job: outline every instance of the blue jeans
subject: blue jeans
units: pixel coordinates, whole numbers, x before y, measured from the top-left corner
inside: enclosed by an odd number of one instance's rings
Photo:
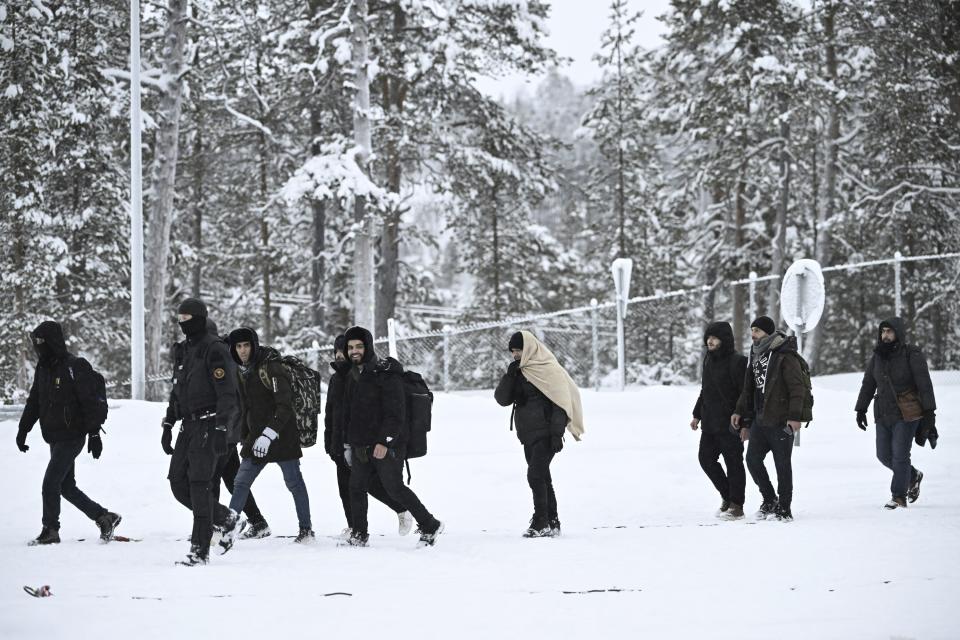
[[[275,463],[280,466],[286,486],[293,496],[300,529],[312,529],[308,493],[304,480],[300,470],[300,461],[296,459]],[[258,462],[251,458],[244,458],[241,463],[234,482],[234,489],[230,503],[230,509],[238,513],[242,510],[246,503],[252,485],[256,478],[266,466],[266,462]]]
[[[878,421],[876,425],[876,456],[882,464],[893,471],[893,477],[891,483],[891,493],[893,497],[905,498],[910,484],[916,480],[918,471],[911,466],[911,448],[920,420],[910,422],[898,421],[892,425],[886,425]]]

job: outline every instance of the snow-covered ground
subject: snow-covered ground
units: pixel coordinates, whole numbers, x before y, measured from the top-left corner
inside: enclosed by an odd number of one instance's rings
[[[650,387],[624,392],[583,392],[588,434],[582,443],[569,443],[552,466],[564,533],[561,539],[526,540],[520,537],[532,510],[521,447],[508,428],[509,410],[498,407],[489,392],[437,394],[430,456],[413,464],[415,491],[447,527],[435,548],[415,549],[416,537],[398,537],[395,515],[371,501],[371,548],[339,548],[331,537],[344,527],[332,463],[317,446],[303,460],[318,541],[306,547],[278,537],[240,543],[206,567],[186,568],[173,565],[188,549],[191,515],[171,497],[166,479],[167,459],[159,445],[161,405],[126,401],[112,403],[103,456],[99,462],[82,453],[77,468],[78,483],[91,497],[124,516],[118,533],[145,539],[139,543],[98,544],[94,524],[64,502],[60,545],[42,548],[25,546],[40,530],[40,484],[47,457],[38,428],[30,435],[28,455],[15,450],[15,422],[0,423],[0,485],[6,489],[0,528],[0,638],[260,638],[273,637],[508,638],[640,637],[665,638],[959,638],[960,621],[954,608],[960,599],[960,450],[955,446],[960,373],[935,373],[941,443],[936,451],[914,447],[914,464],[926,473],[921,499],[907,510],[885,511],[890,475],[874,458],[874,433],[857,430],[852,409],[859,381],[857,374],[815,379],[816,417],[794,453],[794,523],[719,522],[713,515],[720,501],[696,462],[698,437],[688,425],[697,390],[692,387]],[[276,535],[296,534],[295,510],[277,467],[263,472],[253,490]],[[20,587],[50,584],[54,598],[30,599]],[[748,477],[747,511],[754,513],[760,496]],[[622,592],[582,593],[615,588]]]

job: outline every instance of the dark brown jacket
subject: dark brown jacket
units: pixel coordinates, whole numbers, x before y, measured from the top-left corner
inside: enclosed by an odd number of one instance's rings
[[[777,427],[785,425],[787,421],[801,421],[801,417],[805,388],[797,348],[796,338],[778,331],[774,336],[769,348],[770,357],[762,387],[757,387],[756,362],[764,354],[756,354],[756,348],[751,350],[751,354],[745,377],[743,390],[737,403],[736,413],[753,421],[769,427]]]

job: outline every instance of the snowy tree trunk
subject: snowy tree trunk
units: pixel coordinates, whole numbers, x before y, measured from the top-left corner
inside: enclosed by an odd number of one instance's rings
[[[325,307],[323,297],[326,266],[324,255],[325,247],[326,217],[326,201],[315,200],[311,203],[312,215],[312,253],[310,286],[311,304],[311,319],[316,331],[322,331],[325,320]],[[311,131],[312,137],[311,152],[314,156],[321,152],[322,112],[319,105],[314,104],[311,108]]]
[[[744,228],[746,216],[746,162],[740,169],[734,193],[733,214],[733,248],[735,255],[739,255],[744,243]],[[739,340],[740,345],[746,344],[747,324],[746,319],[747,289],[745,285],[733,286],[732,296],[733,314],[732,323],[735,340]]]
[[[791,165],[789,146],[790,126],[787,120],[787,114],[789,110],[789,103],[786,93],[781,93],[780,126],[780,135],[783,140],[779,156],[779,200],[774,223],[774,232],[772,245],[771,268],[771,273],[781,275],[785,272],[784,266],[786,246],[786,231],[790,193]],[[781,284],[780,280],[771,280],[768,286],[767,305],[768,313],[779,326],[781,318],[779,300]]]
[[[194,184],[192,220],[192,248],[195,260],[192,272],[192,292],[195,297],[201,297],[202,277],[203,226],[204,208],[204,188],[205,166],[203,138],[203,123],[201,113],[202,101],[198,101],[198,120],[192,153],[193,157],[193,179]]]
[[[145,250],[146,261],[147,339],[147,374],[160,372],[163,349],[163,329],[168,317],[166,311],[166,293],[171,232],[174,216],[174,203],[182,93],[183,54],[186,41],[186,0],[168,0],[168,24],[164,38],[163,59],[163,72],[164,86],[158,111],[159,121],[151,179],[152,201]],[[157,393],[151,393],[152,399],[158,399]]]
[[[357,160],[362,170],[366,171],[371,149],[371,133],[369,117],[370,99],[368,68],[368,36],[366,22],[368,11],[368,0],[354,0],[350,13],[352,29],[351,39],[355,92],[353,115],[354,141],[358,150]],[[364,195],[356,194],[354,204],[354,219],[356,227],[355,246],[353,265],[354,285],[354,323],[372,330],[375,318],[374,309],[375,305],[374,258],[373,245],[375,234],[375,224],[373,216],[368,214]]]

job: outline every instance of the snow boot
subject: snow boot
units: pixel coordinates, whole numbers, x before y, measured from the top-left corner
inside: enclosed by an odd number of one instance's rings
[[[561,524],[558,517],[553,517],[555,518],[550,519],[548,524],[550,531],[548,535],[550,537],[561,537]]]
[[[248,521],[239,535],[240,540],[261,539],[271,536],[272,532],[266,520],[262,520],[254,522],[248,520]]]
[[[29,546],[47,545],[52,544],[57,544],[61,542],[58,529],[55,529],[47,527],[42,527],[40,534],[34,539],[29,542]]]
[[[307,544],[311,543],[315,541],[315,536],[314,531],[310,528],[301,528],[295,540],[296,543]]]
[[[910,503],[914,503],[918,499],[920,491],[920,484],[923,478],[923,472],[918,470],[916,478],[914,482],[912,482],[907,492],[907,498]]]
[[[355,531],[351,530],[350,535],[338,545],[340,546],[363,547],[369,546],[369,534],[367,533]]]
[[[108,511],[96,519],[96,523],[100,530],[100,539],[105,543],[110,542],[112,539],[116,528],[120,523],[122,519],[120,515]]]
[[[883,506],[888,510],[892,510],[900,508],[907,508],[907,500],[903,497],[895,496]]]
[[[775,500],[773,501],[764,501],[756,514],[756,520],[765,520],[775,515],[779,503]]]
[[[181,566],[191,566],[204,565],[208,564],[208,556],[202,553],[199,547],[193,545],[190,552],[187,555],[185,559],[176,561],[175,564]]]
[[[719,508],[717,515],[725,514],[728,510],[731,504],[729,500],[723,499]]]
[[[793,521],[793,517],[789,506],[785,507],[778,504],[776,508],[775,514],[776,520],[783,522],[789,522]]]
[[[549,524],[535,517],[532,517],[529,525],[522,535],[526,538],[531,538],[548,537],[551,530]]]
[[[409,534],[413,528],[414,520],[412,514],[408,511],[404,511],[397,514],[398,516],[398,532],[400,536],[405,536]]]
[[[444,530],[444,524],[438,520],[436,526],[432,532],[422,532],[417,545],[418,548],[429,546],[434,546],[437,538]]]
[[[222,537],[218,544],[222,548],[221,555],[227,553],[232,547],[236,539],[238,533],[244,522],[240,515],[231,509],[223,526]]]
[[[743,506],[735,503],[730,502],[728,508],[725,513],[721,514],[719,518],[726,520],[735,520],[742,519],[744,516]]]

